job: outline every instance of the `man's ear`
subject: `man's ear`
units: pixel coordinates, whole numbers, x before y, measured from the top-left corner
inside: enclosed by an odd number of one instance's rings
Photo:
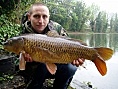
[[[50,19],[50,15],[49,13],[49,17]]]
[[[28,19],[28,21],[30,21],[30,17],[31,17],[30,13],[27,13]]]

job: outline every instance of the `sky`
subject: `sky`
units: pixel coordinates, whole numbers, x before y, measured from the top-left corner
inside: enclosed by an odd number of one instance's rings
[[[88,5],[92,5],[90,4],[95,3],[96,6],[97,4],[100,8],[100,10],[105,11],[108,13],[118,13],[118,0],[82,0]]]

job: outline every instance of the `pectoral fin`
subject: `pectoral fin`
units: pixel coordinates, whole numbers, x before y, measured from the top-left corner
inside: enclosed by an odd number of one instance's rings
[[[52,75],[56,73],[57,67],[55,64],[51,63],[46,63],[46,66],[48,70]]]
[[[21,70],[25,70],[26,61],[25,60],[22,52],[21,51],[19,58],[19,69]]]

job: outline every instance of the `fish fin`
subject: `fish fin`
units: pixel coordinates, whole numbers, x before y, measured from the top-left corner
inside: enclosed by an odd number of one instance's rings
[[[48,31],[46,35],[52,37],[57,37],[61,38],[72,41],[78,42],[82,45],[87,46],[87,44],[81,40],[68,37],[69,36],[63,36],[59,35],[57,31],[53,30],[49,31]]]
[[[109,48],[101,47],[99,48],[95,48],[100,56],[104,59],[102,60],[106,60],[105,61],[110,59],[111,58],[113,54],[113,50]]]
[[[25,60],[22,52],[21,51],[19,58],[19,69],[21,70],[25,70],[26,61]]]
[[[47,36],[54,37],[60,37],[60,36],[56,30],[50,30],[52,31],[48,31],[46,34]]]
[[[46,66],[48,70],[52,75],[56,73],[57,67],[55,64],[51,63],[46,63]]]
[[[101,75],[103,76],[107,73],[107,69],[105,61],[101,59],[102,58],[98,56],[94,61],[93,59],[93,61]]]
[[[68,38],[70,37],[66,38],[68,40],[78,42],[82,45],[87,46],[87,44],[81,40],[80,39]]]

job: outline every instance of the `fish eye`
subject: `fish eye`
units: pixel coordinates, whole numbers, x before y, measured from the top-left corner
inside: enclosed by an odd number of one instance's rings
[[[8,40],[8,44],[11,44],[12,42],[12,40]]]

